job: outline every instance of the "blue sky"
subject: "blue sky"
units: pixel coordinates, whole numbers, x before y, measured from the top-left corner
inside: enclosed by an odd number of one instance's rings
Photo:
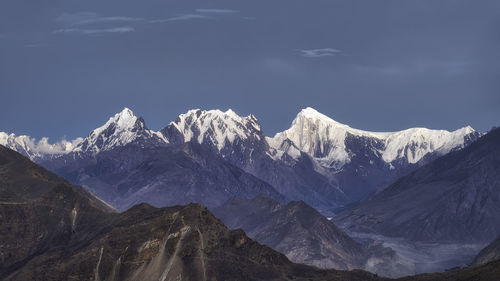
[[[299,110],[309,105],[338,121],[360,129],[388,131],[417,126],[452,130],[468,125],[485,132],[500,121],[500,1],[429,0],[337,1],[333,0],[213,1],[132,1],[125,0],[91,1],[54,0],[36,1],[4,0],[0,2],[0,130],[37,137],[48,136],[52,141],[85,135],[124,107],[129,107],[145,119],[151,129],[160,129],[181,114],[192,108],[233,110],[242,115],[254,114],[260,121],[267,135],[286,129]]]

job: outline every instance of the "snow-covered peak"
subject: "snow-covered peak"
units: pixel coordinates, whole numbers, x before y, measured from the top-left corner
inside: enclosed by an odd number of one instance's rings
[[[408,163],[416,163],[426,155],[430,153],[436,152],[440,154],[445,154],[454,149],[461,148],[464,146],[466,136],[475,132],[470,126],[451,132],[444,130],[432,130],[424,128],[414,128],[392,133],[385,140],[385,149],[382,153],[382,158],[384,161],[389,163],[398,159],[405,158],[407,159]]]
[[[295,120],[305,119],[309,119],[316,120],[331,124],[331,125],[335,125],[349,127],[348,125],[342,124],[323,114],[319,112],[315,109],[310,107],[306,107],[299,112]]]
[[[45,137],[40,139],[39,142],[35,139],[25,135],[16,136],[15,134],[8,134],[4,132],[0,132],[0,144],[4,146],[14,150],[28,157],[33,160],[37,160],[45,157],[46,156],[50,156],[61,155],[67,153],[76,147],[80,143],[82,142],[83,138],[78,138],[72,141],[63,140],[50,145],[49,139]]]
[[[230,109],[224,112],[220,110],[206,110],[194,109],[180,115],[175,121],[170,123],[162,132],[169,141],[176,142],[171,139],[177,139],[177,142],[184,142],[195,141],[199,143],[207,143],[220,151],[227,143],[232,144],[236,139],[245,140],[254,137],[260,140],[263,136],[261,128],[256,118],[252,115],[245,117],[240,116]]]
[[[478,134],[470,126],[451,132],[443,130],[432,130],[424,128],[413,128],[396,132],[373,132],[355,129],[334,120],[309,107],[302,110],[293,121],[291,126],[288,130],[278,133],[272,138],[268,138],[268,142],[272,148],[278,150],[282,149],[284,141],[290,140],[299,149],[317,160],[320,165],[329,168],[334,167],[338,168],[350,162],[351,158],[346,138],[350,136],[372,139],[383,146],[383,148],[373,148],[374,152],[381,155],[383,160],[388,163],[401,159],[409,163],[416,163],[426,155],[435,152],[444,154],[464,146],[466,142],[466,137],[472,134]],[[291,157],[299,157],[298,153],[292,153]]]
[[[136,125],[138,118],[130,109],[125,107],[122,111],[116,114],[112,117],[102,126],[92,131],[90,135],[99,135],[111,126],[113,126],[118,131],[125,131],[133,129]],[[143,127],[143,124],[137,124]]]
[[[160,134],[152,131],[147,128],[143,119],[136,116],[129,108],[125,108],[121,111],[113,116],[102,126],[93,130],[74,151],[90,152],[94,154],[102,151],[111,149],[115,147],[125,145],[135,141],[140,138],[145,140],[154,139],[157,141],[164,141]]]

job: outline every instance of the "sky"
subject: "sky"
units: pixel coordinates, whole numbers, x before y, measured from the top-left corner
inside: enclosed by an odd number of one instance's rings
[[[144,118],[149,128],[159,130],[181,114],[193,108],[226,110],[230,108],[240,115],[254,114],[259,120],[266,134],[270,136],[289,127],[296,114],[303,108],[312,107],[338,121],[356,128],[375,131],[393,131],[413,127],[454,130],[467,125],[484,132],[500,123],[500,1],[428,0],[265,0],[244,1],[240,0],[153,0],[147,1],[103,0],[1,0],[0,5],[0,131],[39,138],[46,136],[52,141],[86,136],[90,131],[106,122],[109,117],[127,107]]]

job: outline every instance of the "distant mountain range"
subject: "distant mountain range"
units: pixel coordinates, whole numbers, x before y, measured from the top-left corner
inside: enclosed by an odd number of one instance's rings
[[[362,200],[372,195],[400,176],[446,153],[463,148],[482,135],[468,126],[453,132],[417,128],[391,133],[377,133],[358,130],[337,122],[311,108],[306,108],[299,113],[288,130],[277,134],[272,138],[266,137],[255,116],[242,117],[230,110],[224,112],[217,110],[190,110],[158,132],[148,129],[143,120],[126,107],[123,111],[110,118],[104,125],[94,130],[85,138],[51,144],[45,138],[38,142],[29,137],[0,133],[0,143],[29,157],[33,160],[79,184],[89,187],[104,198],[111,194],[119,203],[118,207],[123,208],[139,200],[156,204],[169,204],[173,201],[158,202],[158,196],[141,193],[137,200],[125,198],[138,189],[130,190],[122,185],[121,192],[115,193],[119,171],[130,172],[152,155],[154,151],[162,148],[182,150],[184,143],[199,144],[228,163],[269,184],[274,190],[280,193],[284,201],[302,200],[328,216],[349,204]],[[114,186],[104,194],[99,186]],[[144,152],[144,156],[137,152],[126,146],[134,146]],[[134,183],[144,188],[148,183],[139,183],[137,178]],[[239,194],[229,190],[228,195]],[[249,196],[259,195],[250,191]],[[111,165],[105,158],[114,161]],[[160,191],[161,185],[154,188]],[[117,159],[116,153],[122,154]],[[129,158],[125,153],[132,153]]]
[[[375,233],[395,237],[403,237],[416,241],[439,242],[457,242],[461,243],[474,242],[488,243],[497,237],[500,233],[500,129],[496,128],[491,131],[464,149],[452,152],[430,163],[399,179],[383,191],[359,206],[342,213],[334,219],[350,231]]]

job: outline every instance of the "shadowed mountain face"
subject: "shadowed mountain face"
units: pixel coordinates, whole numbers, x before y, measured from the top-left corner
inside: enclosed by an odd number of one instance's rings
[[[40,167],[18,153],[4,147],[0,145],[0,278],[24,265],[34,257],[49,252],[52,248],[72,242],[80,242],[87,239],[97,231],[96,224],[104,224],[109,218],[115,215],[115,211],[101,200],[82,188],[75,186]]]
[[[312,207],[301,201],[293,201],[285,205],[262,195],[249,200],[234,198],[230,200],[223,205],[213,210],[215,215],[221,219],[230,228],[241,228],[253,239],[283,253],[292,261],[316,266],[322,268],[349,269],[363,269],[383,276],[394,277],[410,275],[413,271],[394,251],[378,242],[360,244],[352,239],[345,233]]]
[[[158,206],[169,206],[194,202],[204,204],[208,206],[218,206],[230,198],[236,196],[243,198],[250,198],[260,194],[265,194],[278,200],[283,200],[282,196],[270,185],[223,160],[199,144],[193,143],[188,143],[178,146],[148,146],[144,147],[137,144],[129,144],[104,151],[95,155],[90,155],[74,159],[72,153],[44,164],[52,170],[73,182],[87,187],[99,196],[119,209],[124,210],[140,202],[145,202]]]
[[[474,266],[486,264],[493,261],[500,260],[500,237],[499,237],[491,243],[486,247],[477,255],[472,263]]]
[[[349,269],[362,268],[366,262],[367,254],[363,248],[314,209],[303,202],[294,201],[284,205],[265,196],[259,196],[250,200],[237,199],[233,198],[220,207],[214,209],[214,214],[218,217],[230,228],[242,228],[252,238],[284,254],[292,261],[309,264],[324,268]]]
[[[444,156],[400,179],[372,199],[349,211],[344,212],[335,220],[341,222],[349,231],[362,232],[373,232],[388,236],[403,237],[416,241],[445,242],[489,242],[500,234],[500,225],[498,221],[500,214],[500,129],[495,129],[469,146],[463,149]]]

